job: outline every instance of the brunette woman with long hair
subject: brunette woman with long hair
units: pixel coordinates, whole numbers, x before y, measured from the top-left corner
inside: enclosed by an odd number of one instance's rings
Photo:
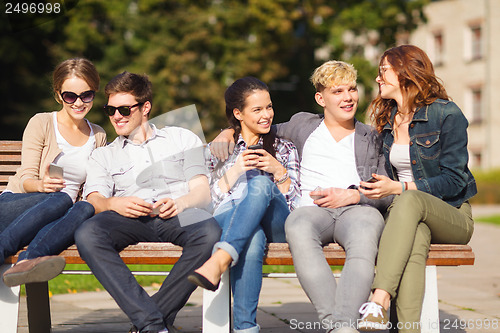
[[[265,83],[253,77],[245,77],[235,81],[225,92],[226,114],[230,126],[234,131],[236,146],[228,161],[222,162],[213,155],[209,155],[210,182],[215,209],[214,216],[223,230],[221,239],[216,245],[212,257],[189,277],[190,281],[206,289],[216,290],[223,272],[231,266],[231,284],[234,296],[233,309],[233,319],[234,332],[259,332],[256,320],[257,307],[262,280],[262,264],[266,242],[286,242],[284,227],[285,221],[300,195],[298,173],[299,161],[296,148],[290,141],[279,139],[271,129],[274,113],[268,87]]]
[[[449,99],[445,89],[435,74],[432,63],[424,51],[414,45],[403,45],[386,50],[380,59],[379,73],[376,80],[379,85],[379,93],[369,108],[377,129],[382,135],[386,167],[389,177],[373,174],[378,181],[374,183],[361,182],[360,191],[369,198],[380,198],[393,194],[397,195],[389,209],[385,228],[381,237],[377,262],[377,269],[371,301],[361,307],[362,318],[358,328],[362,330],[388,329],[387,311],[391,299],[395,301],[397,317],[401,323],[399,332],[420,332],[420,320],[425,284],[425,266],[430,243],[468,244],[473,232],[473,222],[469,200],[477,191],[474,178],[468,168],[467,133],[468,121],[458,106]]]

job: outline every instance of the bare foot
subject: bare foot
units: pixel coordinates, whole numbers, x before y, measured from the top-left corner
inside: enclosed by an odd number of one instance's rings
[[[380,305],[386,310],[389,308],[390,302],[391,297],[389,293],[384,290],[380,289],[375,289],[372,296],[371,301],[376,303]]]
[[[232,259],[230,255],[224,250],[218,249],[201,267],[195,270],[195,272],[201,275],[214,285],[218,284],[221,278],[221,276],[227,269],[231,263]]]

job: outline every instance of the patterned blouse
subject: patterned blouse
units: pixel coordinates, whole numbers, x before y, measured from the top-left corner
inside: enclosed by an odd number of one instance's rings
[[[247,149],[247,145],[240,134],[233,152],[225,162],[221,165],[216,157],[210,153],[210,143],[206,150],[206,158],[209,171],[209,178],[213,204],[215,210],[224,203],[239,199],[243,196],[248,180],[258,175],[264,175],[274,181],[274,176],[270,173],[256,169],[250,170],[241,176],[228,192],[223,192],[219,187],[218,182],[222,177],[235,163],[241,152]],[[274,146],[276,153],[276,158],[287,170],[291,183],[288,192],[284,194],[290,210],[295,208],[300,198],[299,159],[297,150],[294,144],[290,141],[282,139],[276,138]],[[262,144],[263,140],[261,137],[258,144]]]

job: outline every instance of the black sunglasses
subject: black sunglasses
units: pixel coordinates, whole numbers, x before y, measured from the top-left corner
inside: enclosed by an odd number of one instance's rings
[[[116,110],[123,116],[129,116],[131,113],[131,109],[137,106],[140,106],[144,104],[145,103],[138,103],[131,106],[123,106],[117,107],[109,105],[105,105],[104,108],[105,111],[108,116],[112,116],[115,114]]]
[[[95,96],[95,91],[91,90],[90,90],[82,92],[79,96],[73,92],[66,91],[61,93],[60,95],[61,95],[62,100],[68,104],[72,104],[76,102],[79,97],[83,103],[89,103],[93,101]]]

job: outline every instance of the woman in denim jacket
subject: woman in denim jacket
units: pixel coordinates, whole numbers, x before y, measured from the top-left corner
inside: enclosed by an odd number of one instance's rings
[[[477,191],[475,181],[468,168],[467,135],[468,122],[459,107],[450,100],[444,88],[435,75],[433,67],[427,55],[416,46],[403,45],[387,50],[382,56],[376,81],[379,85],[379,93],[371,107],[377,130],[382,134],[384,142],[383,147],[389,177],[373,174],[378,181],[374,183],[361,182],[360,190],[367,198],[380,198],[393,194],[397,195],[389,209],[385,228],[381,237],[377,263],[377,274],[373,284],[374,291],[371,301],[361,307],[362,318],[358,328],[364,330],[387,329],[387,312],[391,298],[395,299],[396,311],[399,322],[400,332],[420,332],[420,318],[425,285],[425,266],[430,243],[467,244],[472,236],[473,222],[469,200]]]

